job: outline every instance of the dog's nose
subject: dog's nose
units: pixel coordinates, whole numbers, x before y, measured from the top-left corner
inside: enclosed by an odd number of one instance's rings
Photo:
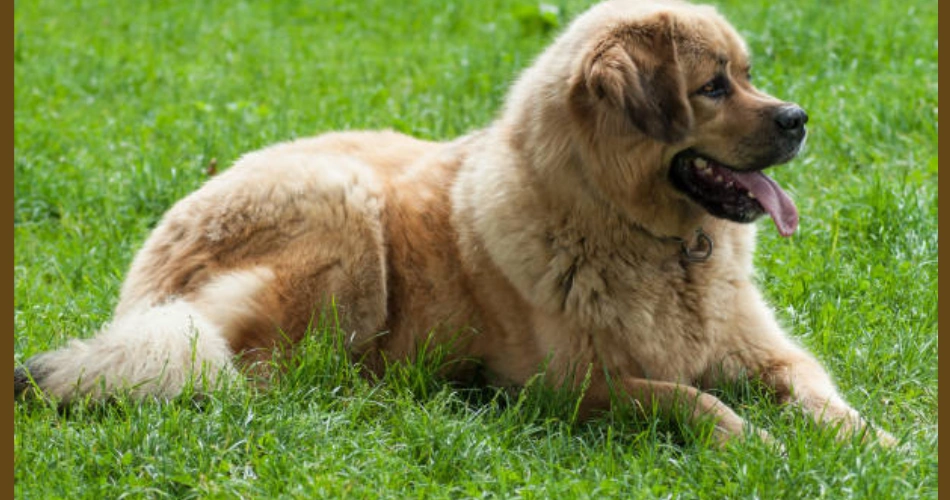
[[[808,115],[802,108],[796,105],[788,105],[779,109],[775,116],[775,121],[781,130],[786,131],[794,131],[802,128],[808,122]]]

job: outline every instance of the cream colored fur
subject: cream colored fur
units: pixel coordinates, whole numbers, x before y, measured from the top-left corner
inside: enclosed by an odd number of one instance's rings
[[[817,360],[785,335],[752,279],[755,226],[715,218],[669,183],[670,160],[679,152],[694,147],[738,166],[770,146],[739,143],[738,137],[753,137],[774,124],[756,117],[783,103],[756,90],[739,75],[749,56],[739,35],[714,9],[673,2],[615,0],[602,3],[579,17],[517,80],[498,119],[485,129],[448,143],[425,142],[391,132],[338,133],[281,144],[250,154],[171,209],[138,254],[124,286],[115,321],[94,338],[30,360],[27,364],[41,390],[62,398],[133,386],[135,395],[174,396],[201,365],[230,372],[233,353],[245,364],[266,358],[284,339],[299,340],[317,314],[336,304],[350,350],[368,372],[382,373],[387,361],[411,359],[432,333],[436,342],[451,342],[458,361],[447,375],[463,379],[481,374],[494,384],[523,384],[544,366],[551,385],[588,383],[581,408],[585,416],[608,409],[617,396],[666,411],[687,404],[695,418],[712,418],[722,440],[760,432],[703,389],[740,377],[757,377],[773,388],[782,401],[797,405],[820,421],[841,426],[842,437],[867,425],[841,397]],[[716,57],[728,58],[736,94],[717,106],[692,94],[716,71]],[[699,227],[715,242],[714,252],[707,262],[685,262],[677,238],[692,241]],[[23,372],[17,372],[14,385],[24,391]],[[878,430],[883,443],[894,439]]]
[[[34,376],[40,377],[44,391],[68,400],[77,395],[87,395],[98,398],[124,392],[134,397],[155,396],[165,398],[177,396],[188,384],[199,392],[214,388],[220,377],[233,375],[232,354],[220,328],[210,322],[190,304],[181,300],[173,300],[163,304],[131,312],[107,325],[91,340],[72,340],[66,348],[41,355],[31,360],[32,366],[43,367]]]

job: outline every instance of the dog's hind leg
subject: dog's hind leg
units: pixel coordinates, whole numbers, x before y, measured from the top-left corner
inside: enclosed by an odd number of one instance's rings
[[[373,169],[352,158],[338,155],[300,154],[276,148],[246,155],[236,165],[170,208],[135,258],[125,282],[114,320],[91,339],[74,341],[62,349],[31,358],[14,375],[14,393],[21,394],[35,388],[65,401],[83,395],[99,398],[128,391],[133,396],[175,397],[191,382],[214,382],[222,372],[236,372],[232,355],[237,353],[241,367],[270,359],[274,348],[285,339],[296,342],[308,331],[312,315],[337,304],[341,328],[352,341],[354,351],[371,349],[386,317],[384,250],[380,220],[380,198]]]

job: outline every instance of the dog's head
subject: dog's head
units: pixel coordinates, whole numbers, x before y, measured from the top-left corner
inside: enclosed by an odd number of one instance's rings
[[[651,196],[685,199],[712,215],[737,222],[749,222],[768,212],[783,236],[793,234],[799,217],[792,201],[776,183],[761,172],[765,168],[794,159],[805,141],[807,114],[797,105],[784,102],[758,91],[751,83],[751,63],[744,40],[714,9],[678,3],[660,4],[614,1],[606,9],[581,23],[586,42],[573,67],[570,96],[572,113],[582,128],[589,131],[586,142],[591,149],[610,149],[598,153],[605,158],[620,154],[639,155],[638,168],[652,171],[625,175],[651,190]],[[615,191],[620,178],[607,171],[597,175]],[[617,144],[624,144],[628,151],[617,152]]]

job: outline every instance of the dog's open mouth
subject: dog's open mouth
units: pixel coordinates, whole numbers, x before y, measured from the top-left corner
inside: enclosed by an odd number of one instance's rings
[[[673,158],[670,174],[671,180],[675,187],[683,192],[707,210],[712,215],[738,222],[750,222],[767,212],[773,220],[780,234],[787,237],[794,233],[798,225],[798,213],[794,203],[776,182],[760,171],[739,171],[700,155],[691,149],[678,154]]]

